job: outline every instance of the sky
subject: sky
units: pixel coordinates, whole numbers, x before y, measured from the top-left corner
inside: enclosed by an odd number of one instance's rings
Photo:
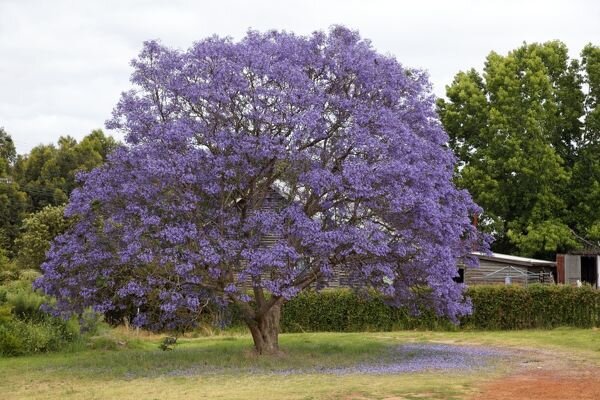
[[[167,46],[186,50],[194,41],[216,34],[240,39],[249,28],[260,30],[279,29],[306,35],[338,23],[359,30],[362,37],[370,39],[378,52],[394,55],[404,66],[428,70],[435,95],[441,96],[458,71],[473,68],[481,70],[486,57],[491,50],[504,54],[526,42],[541,42],[558,39],[567,44],[572,57],[577,57],[586,43],[600,44],[600,0],[543,1],[533,0],[459,1],[439,0],[397,1],[375,0],[364,1],[344,0],[293,1],[275,0],[152,1],[146,0],[0,0],[0,125],[12,136],[19,154],[27,153],[35,145],[56,142],[60,136],[69,135],[79,139],[98,128],[103,128],[122,92],[131,88],[129,77],[132,71],[129,62],[139,53],[143,40],[157,39]],[[120,140],[123,134],[104,130]]]

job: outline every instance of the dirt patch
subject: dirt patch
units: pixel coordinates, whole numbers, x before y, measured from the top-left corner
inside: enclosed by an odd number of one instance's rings
[[[512,374],[482,385],[473,399],[498,400],[564,400],[568,399],[589,400],[600,400],[600,368],[595,364],[579,359],[568,358],[563,355],[544,351],[538,351],[534,353],[532,351]]]
[[[600,370],[594,371],[585,371],[585,375],[573,376],[569,374],[563,374],[556,371],[531,371],[523,375],[508,377],[491,382],[482,387],[483,391],[474,397],[474,399],[499,400],[542,400],[563,400],[567,399],[600,400]]]

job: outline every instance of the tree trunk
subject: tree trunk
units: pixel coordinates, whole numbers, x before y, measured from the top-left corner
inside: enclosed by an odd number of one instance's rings
[[[278,338],[281,310],[281,306],[277,304],[271,307],[263,316],[248,320],[247,324],[251,332],[256,350],[258,354],[271,354],[279,352]]]

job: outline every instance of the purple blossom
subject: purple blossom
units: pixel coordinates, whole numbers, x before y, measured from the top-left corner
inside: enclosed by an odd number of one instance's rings
[[[141,297],[145,295],[146,293],[145,289],[137,282],[133,281],[130,281],[124,286],[120,289],[117,292],[118,295],[124,297],[130,295]]]
[[[78,312],[91,305],[99,311],[140,309],[139,324],[153,328],[189,326],[197,317],[195,304],[247,302],[247,290],[270,295],[280,304],[310,285],[325,286],[336,268],[343,268],[357,284],[381,290],[393,305],[429,305],[439,314],[454,318],[469,312],[470,306],[463,296],[463,286],[453,283],[457,263],[475,249],[486,250],[486,243],[469,221],[480,210],[465,191],[457,190],[452,182],[455,158],[447,145],[448,138],[437,118],[426,72],[402,67],[394,58],[379,54],[355,32],[340,26],[305,37],[283,32],[250,32],[239,42],[215,36],[195,43],[187,52],[167,48],[156,42],[146,42],[138,58],[132,62],[134,89],[123,94],[106,126],[124,132],[126,145],[116,150],[102,167],[82,176],[83,187],[73,192],[65,214],[78,218],[74,228],[55,240],[36,285],[57,298],[59,310]],[[248,320],[263,315],[257,302]],[[417,292],[413,288],[426,286],[431,290]],[[281,199],[270,204],[274,192]]]

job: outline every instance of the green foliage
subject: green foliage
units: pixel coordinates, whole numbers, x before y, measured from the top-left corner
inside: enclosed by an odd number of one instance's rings
[[[46,206],[41,210],[28,216],[23,222],[22,232],[15,242],[17,249],[17,261],[20,267],[25,268],[38,268],[45,259],[45,254],[49,250],[51,241],[58,235],[62,233],[68,228],[70,221],[64,217],[64,206]]]
[[[582,50],[582,67],[585,72],[585,82],[588,86],[588,92],[585,101],[585,105],[587,112],[587,116],[585,121],[586,137],[587,141],[597,144],[600,142],[600,47],[589,44]]]
[[[16,156],[14,145],[10,136],[0,127],[0,247],[6,251],[9,258],[14,258],[19,251],[19,265],[23,268],[38,268],[48,247],[48,240],[64,230],[64,226],[67,222],[62,219],[62,209],[52,207],[42,210],[46,206],[60,206],[66,203],[71,192],[77,185],[76,175],[81,171],[88,171],[104,162],[107,156],[117,145],[116,141],[99,130],[94,131],[79,142],[70,137],[60,137],[57,147],[53,144],[36,146],[28,155]],[[19,237],[22,221],[32,211],[37,213],[29,217],[19,243],[15,244],[15,240]],[[2,272],[2,260],[0,260],[0,275],[6,275]]]
[[[12,312],[15,317],[21,320],[40,321],[45,319],[46,315],[40,308],[46,299],[34,292],[23,290],[9,297],[8,302],[12,307]]]
[[[165,351],[172,351],[177,343],[177,337],[168,336],[163,339],[158,347],[162,350]]]
[[[15,319],[0,324],[0,355],[12,356],[60,350],[79,337],[79,327],[76,320],[63,321],[59,319],[48,319],[37,321]]]
[[[80,339],[80,326],[76,317],[66,320],[52,316],[42,310],[40,306],[50,300],[31,290],[31,281],[39,273],[24,273],[25,279],[10,282],[0,287],[0,356],[12,356],[60,350]]]
[[[37,211],[48,205],[60,205],[66,202],[70,193],[77,185],[76,175],[79,171],[88,171],[103,163],[109,153],[117,146],[117,142],[111,137],[107,136],[100,130],[96,130],[78,142],[70,136],[60,138],[57,145],[41,145],[32,149],[30,154],[18,157],[14,167],[14,177],[21,186],[30,196],[34,211]]]
[[[584,82],[588,88],[584,103],[586,115],[584,122],[584,132],[582,136],[581,147],[577,160],[573,168],[572,189],[569,193],[573,217],[571,223],[577,231],[587,235],[589,239],[599,241],[598,227],[600,223],[600,47],[588,44],[582,52],[582,68],[584,72]]]
[[[8,167],[14,163],[16,158],[16,151],[13,140],[9,134],[5,131],[3,127],[0,127],[0,178],[4,174],[8,174]]]
[[[420,317],[411,316],[406,309],[400,309],[387,306],[381,297],[375,295],[365,296],[358,295],[350,290],[340,289],[321,292],[308,291],[301,294],[284,305],[281,320],[281,328],[283,332],[324,331],[350,332],[355,331],[384,331],[419,328],[424,329],[452,329],[453,325],[449,321],[437,317],[429,310],[424,310]]]
[[[526,287],[497,285],[485,286],[471,286],[466,293],[473,301],[473,315],[462,318],[460,326],[454,325],[449,321],[425,310],[418,316],[411,316],[407,309],[389,307],[379,296],[363,297],[349,290],[342,289],[319,292],[310,291],[302,293],[285,304],[282,311],[281,328],[283,332],[312,332],[329,331],[333,332],[384,331],[414,329],[441,330],[474,329],[513,329],[550,328],[566,326],[587,328],[600,325],[600,292],[588,286],[580,288],[560,285],[533,285]],[[232,324],[239,325],[244,323],[234,316]]]
[[[569,59],[566,46],[558,40],[541,44],[525,44],[506,55],[491,52],[486,60],[483,75],[474,70],[458,73],[447,89],[447,100],[438,100],[438,109],[442,122],[450,137],[450,145],[460,159],[457,171],[457,184],[469,190],[478,204],[486,211],[480,220],[482,228],[495,236],[494,251],[543,257],[557,251],[565,251],[579,246],[573,231],[586,235],[594,224],[600,222],[600,122],[600,48],[589,44],[583,51],[581,61]]]
[[[469,328],[484,329],[511,329],[552,328],[560,326],[566,326],[587,328],[596,326],[600,326],[600,291],[596,290],[589,286],[578,288],[569,286],[557,285],[545,286],[533,285],[528,287],[512,286],[476,286],[469,288],[468,294],[472,298],[474,307],[473,314],[463,320],[464,326]]]
[[[18,235],[21,222],[29,207],[29,201],[26,193],[21,191],[17,183],[10,183],[0,182],[0,247],[6,250],[9,256],[13,255],[15,251],[14,244],[14,240]]]
[[[9,269],[9,265],[10,261],[7,253],[0,245],[0,275],[4,271]],[[2,278],[0,276],[0,282],[2,282]]]
[[[572,249],[577,248],[580,244],[573,235],[571,229],[565,224],[555,219],[547,220],[527,226],[524,231],[509,229],[507,233],[508,238],[525,254],[538,254],[543,253],[550,254],[554,252],[558,249]]]
[[[19,271],[17,265],[12,261],[8,257],[8,252],[0,246],[0,285],[6,282],[13,280],[18,279],[19,275]]]
[[[94,311],[90,308],[85,310],[83,314],[79,318],[79,325],[80,333],[88,336],[92,336],[98,334],[102,328],[106,326],[103,315]]]

